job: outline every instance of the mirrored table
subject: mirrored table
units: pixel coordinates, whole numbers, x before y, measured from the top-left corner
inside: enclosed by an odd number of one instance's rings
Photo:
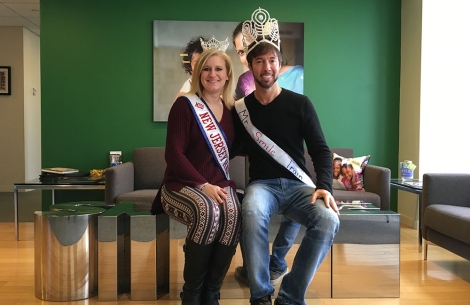
[[[18,210],[18,190],[21,189],[48,190],[52,190],[52,198],[51,203],[55,205],[55,190],[104,190],[105,188],[104,179],[97,180],[93,180],[88,177],[62,177],[59,179],[52,179],[45,181],[40,181],[39,178],[19,183],[14,183],[14,210],[15,232],[15,240],[18,241],[19,239]]]

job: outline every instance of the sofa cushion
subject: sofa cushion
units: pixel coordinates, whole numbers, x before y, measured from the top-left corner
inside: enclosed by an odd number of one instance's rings
[[[165,156],[165,147],[147,147],[143,148],[136,148],[133,153],[134,173],[134,190],[149,189],[156,189],[160,188],[166,167]]]
[[[350,191],[364,191],[363,171],[368,162],[370,158],[370,155],[352,158],[349,158],[333,153],[333,189],[344,189]]]
[[[354,192],[343,190],[333,189],[333,196],[336,201],[351,202],[354,200],[357,200],[362,201],[366,203],[370,203],[377,207],[381,208],[381,203],[380,196],[377,194],[365,191],[363,192]]]
[[[116,197],[116,204],[120,203],[118,202],[129,201],[136,202],[144,204],[152,204],[155,198],[158,191],[158,189],[146,189],[142,190],[139,190],[121,194]]]
[[[470,232],[470,208],[468,207],[454,206],[438,204],[432,204],[425,209],[423,222],[424,221],[428,227],[460,241],[470,244],[470,235],[467,233]]]
[[[237,156],[230,160],[229,167],[229,171],[230,179],[234,181],[236,184],[237,189],[239,189],[244,190],[246,186],[246,163],[247,158],[243,156]]]

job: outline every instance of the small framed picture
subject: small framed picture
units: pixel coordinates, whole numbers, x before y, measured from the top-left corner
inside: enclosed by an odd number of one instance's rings
[[[11,95],[11,67],[7,66],[0,66],[0,95]]]

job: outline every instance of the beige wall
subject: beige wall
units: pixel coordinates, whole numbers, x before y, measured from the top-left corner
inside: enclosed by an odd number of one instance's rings
[[[470,173],[470,164],[465,157],[470,150],[470,141],[468,141],[468,114],[470,110],[470,91],[468,90],[470,82],[470,48],[469,33],[470,27],[470,0],[402,0],[402,43],[399,155],[399,161],[412,160],[417,166],[414,177],[421,179],[424,173],[438,172],[457,173]],[[417,229],[418,208],[416,195],[398,191],[398,211],[401,215],[401,221]]]
[[[420,120],[420,93],[421,71],[421,48],[422,0],[402,0],[402,7],[401,65],[400,84],[401,82],[400,99],[399,149],[399,159],[396,163],[406,160],[412,160],[418,167],[414,174],[415,178],[419,178],[419,168]],[[410,193],[398,191],[398,211],[401,215],[401,221],[406,224],[417,229],[418,209],[418,204],[417,196]]]
[[[40,95],[32,96],[30,89],[32,85],[39,87],[40,82],[39,63],[39,37],[22,27],[0,27],[0,41],[2,45],[0,49],[0,65],[11,66],[11,86],[12,94],[8,96],[0,96],[0,191],[8,192],[13,190],[13,183],[36,177],[40,174],[41,153],[40,136]]]

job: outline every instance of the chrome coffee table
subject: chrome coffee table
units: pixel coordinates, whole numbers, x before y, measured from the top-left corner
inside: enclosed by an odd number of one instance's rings
[[[105,188],[104,180],[91,180],[85,177],[75,177],[68,179],[59,179],[47,181],[41,181],[38,179],[31,180],[24,182],[18,183],[14,183],[14,210],[15,232],[15,240],[18,241],[19,239],[18,211],[18,189],[52,190],[52,198],[51,203],[55,205],[55,190],[97,190],[99,189],[104,190]]]

